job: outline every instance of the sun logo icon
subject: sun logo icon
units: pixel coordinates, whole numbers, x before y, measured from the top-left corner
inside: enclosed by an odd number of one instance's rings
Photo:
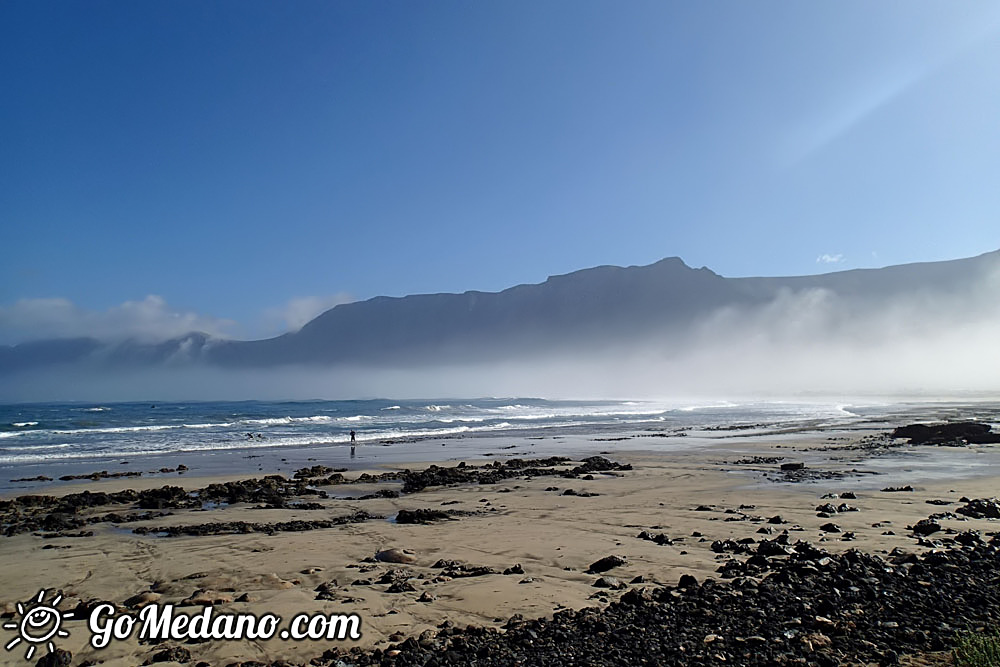
[[[56,607],[61,601],[63,596],[59,592],[47,605],[44,601],[46,590],[42,588],[27,609],[18,601],[17,610],[21,618],[20,622],[4,623],[3,628],[9,630],[17,630],[19,635],[5,645],[5,650],[10,651],[22,641],[26,642],[28,646],[25,655],[25,659],[30,661],[39,645],[46,644],[50,653],[55,652],[54,637],[68,637],[70,633],[60,628],[63,619],[72,617],[73,612],[60,612]]]

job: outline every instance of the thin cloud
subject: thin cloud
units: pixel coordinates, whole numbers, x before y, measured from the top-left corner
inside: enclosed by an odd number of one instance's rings
[[[904,75],[896,80],[888,81],[866,92],[860,92],[853,98],[823,117],[814,119],[807,125],[801,128],[797,136],[790,140],[790,146],[785,157],[785,162],[789,166],[799,163],[811,155],[822,150],[850,132],[872,116],[899,98],[902,94],[911,89],[927,76],[927,71],[921,71],[917,73]]]
[[[336,306],[354,301],[352,296],[344,292],[340,292],[335,294],[323,296],[309,296],[293,298],[281,307],[268,309],[265,313],[268,329],[292,332],[297,331],[317,316]]]
[[[921,62],[913,63],[908,67],[864,84],[859,81],[854,91],[838,105],[803,121],[785,140],[781,157],[785,167],[791,167],[822,151],[842,138],[919,86],[927,79],[939,74],[983,44],[995,39],[1000,31],[1000,13],[995,11],[989,16],[984,18],[971,34]]]
[[[92,337],[106,342],[133,338],[151,342],[165,340],[196,331],[219,337],[227,337],[236,324],[234,321],[172,309],[161,296],[149,295],[140,301],[128,301],[102,311],[82,308],[65,298],[22,299],[9,306],[0,306],[0,344],[15,344],[24,341],[58,338]]]
[[[841,263],[845,260],[842,254],[827,254],[825,253],[817,257],[816,262],[824,264],[834,264]]]

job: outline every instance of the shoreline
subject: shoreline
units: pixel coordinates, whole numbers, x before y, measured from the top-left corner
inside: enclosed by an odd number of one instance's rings
[[[693,414],[684,408],[675,410],[675,417],[618,420],[572,425],[549,425],[533,424],[479,432],[391,436],[364,440],[358,446],[359,460],[351,461],[345,430],[342,442],[331,443],[329,434],[315,433],[315,443],[255,442],[247,447],[235,433],[229,443],[213,448],[194,447],[177,451],[76,454],[62,459],[57,455],[41,460],[0,463],[0,495],[26,491],[34,486],[10,480],[43,476],[57,479],[66,475],[82,475],[104,470],[111,474],[130,472],[154,473],[160,469],[184,465],[204,475],[288,470],[290,460],[296,465],[314,458],[352,469],[371,465],[371,456],[385,463],[425,463],[483,456],[492,451],[481,443],[492,443],[494,454],[503,455],[511,442],[517,442],[525,455],[582,455],[586,452],[615,451],[623,449],[660,451],[674,447],[714,446],[720,439],[738,442],[746,438],[779,437],[884,428],[906,421],[925,420],[992,419],[1000,426],[1000,403],[985,400],[966,403],[944,401],[865,404],[853,406],[859,413],[844,412],[838,417],[778,416],[785,402],[759,404],[766,416],[754,417],[757,408],[748,403],[742,415],[748,422],[743,424],[711,413],[715,408],[690,408],[711,410],[695,419],[678,416]],[[818,408],[844,410],[844,402],[802,405]],[[17,454],[16,437],[6,445],[8,453]],[[648,437],[666,433],[666,438]]]
[[[723,435],[710,431],[660,436],[658,429],[612,426],[599,429],[553,429],[541,437],[535,429],[524,429],[511,434],[412,438],[402,441],[359,445],[353,458],[347,445],[279,446],[158,454],[129,459],[110,459],[0,466],[0,500],[30,493],[67,493],[106,484],[110,488],[145,488],[167,484],[187,487],[216,480],[232,480],[268,474],[290,475],[301,468],[319,464],[358,473],[432,465],[452,465],[461,461],[474,462],[555,456],[584,457],[594,455],[659,459],[691,453],[712,454],[736,459],[766,449],[794,451],[806,463],[834,463],[830,448],[838,441],[881,433],[890,427],[887,420],[869,424],[821,428],[796,426],[786,430],[763,429],[750,433],[743,431]],[[842,485],[859,488],[873,487],[882,481],[950,479],[983,476],[1000,476],[1000,447],[947,448],[930,446],[905,446],[874,452],[848,452],[847,460],[863,461],[873,476],[857,475],[844,480]],[[731,473],[746,474],[746,468],[734,468]],[[60,480],[65,476],[76,476],[71,480]]]
[[[5,609],[44,588],[64,590],[68,606],[106,599],[125,611],[138,595],[164,603],[214,604],[218,609],[276,613],[285,618],[301,612],[358,612],[365,632],[359,642],[218,641],[183,646],[194,657],[214,665],[249,660],[303,664],[332,648],[380,651],[379,662],[409,639],[437,636],[443,623],[501,628],[512,618],[539,619],[593,606],[603,608],[630,591],[676,586],[682,575],[719,581],[718,568],[734,556],[713,550],[713,543],[751,539],[758,544],[785,534],[838,555],[854,548],[887,557],[896,548],[913,554],[933,551],[935,536],[917,537],[906,529],[934,513],[951,513],[937,520],[943,531],[996,530],[996,522],[957,515],[961,497],[986,498],[994,495],[1000,471],[1000,449],[994,445],[951,447],[911,446],[883,439],[887,429],[869,427],[698,440],[691,436],[662,444],[623,429],[537,440],[509,437],[417,442],[420,455],[406,462],[357,458],[355,469],[302,476],[303,483],[293,487],[295,469],[319,466],[339,470],[338,459],[282,454],[284,469],[257,471],[257,486],[231,484],[249,477],[240,471],[206,474],[195,466],[184,473],[63,483],[59,486],[3,493],[6,501],[26,493],[115,494],[131,488],[147,494],[108,505],[82,507],[68,518],[103,518],[109,510],[122,520],[75,525],[61,520],[0,539],[0,578],[12,584],[2,592]],[[138,664],[160,649],[128,640],[99,651],[86,647],[86,626],[70,624],[71,638],[58,644],[78,660],[99,659]],[[212,484],[227,502],[193,502],[189,495],[156,496],[163,485],[205,490]],[[588,566],[613,554],[627,561],[606,575],[616,580],[612,589],[598,588]],[[376,551],[408,549],[414,562],[393,564],[371,559]],[[587,456],[605,457],[611,461],[566,477]],[[261,474],[282,474],[288,484],[263,488]],[[821,518],[816,510],[829,503],[852,506]],[[442,451],[457,456],[430,463],[418,459]],[[402,523],[401,512],[429,518],[423,523]],[[907,482],[913,491],[887,492],[879,489]],[[782,463],[804,463],[799,471],[781,471]],[[929,466],[912,465],[914,457],[930,457]],[[573,461],[548,462],[552,455],[571,456]],[[408,479],[424,480],[403,494]],[[823,499],[831,492],[853,500]],[[820,530],[834,522],[840,532]]]

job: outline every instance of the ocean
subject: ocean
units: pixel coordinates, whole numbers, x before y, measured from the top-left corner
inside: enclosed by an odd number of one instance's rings
[[[413,439],[585,427],[600,431],[625,425],[655,429],[707,428],[744,423],[836,423],[857,418],[864,410],[838,404],[781,402],[684,404],[649,401],[575,401],[528,398],[479,398],[475,399],[304,401],[282,402],[263,401],[76,404],[67,403],[0,405],[0,465],[8,468],[29,464],[143,457],[162,454],[346,444],[353,429],[360,444]]]

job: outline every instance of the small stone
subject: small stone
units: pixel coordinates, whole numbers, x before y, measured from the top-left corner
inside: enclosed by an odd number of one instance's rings
[[[416,589],[407,581],[398,581],[390,585],[386,590],[387,593],[415,592]]]
[[[926,536],[942,530],[942,526],[936,522],[930,519],[922,519],[913,526],[908,528],[916,534]]]
[[[381,550],[375,554],[375,559],[382,562],[386,562],[404,564],[416,562],[416,557],[413,551],[405,549],[391,548],[392,549]]]
[[[186,663],[191,661],[191,652],[184,647],[174,646],[162,650],[154,654],[145,664],[165,662],[171,662]]]
[[[816,632],[818,633],[811,633],[805,637],[811,644],[813,649],[830,647],[832,644],[832,640],[826,634]]]
[[[611,555],[592,563],[587,571],[588,574],[596,574],[605,572],[609,570],[620,566],[626,564],[626,559],[620,556],[615,555]]]
[[[54,651],[47,653],[36,662],[36,667],[62,667],[71,665],[72,661],[72,652],[57,647]]]
[[[600,577],[594,582],[593,587],[602,588],[606,588],[614,590],[619,590],[627,587],[617,579],[613,577]]]

